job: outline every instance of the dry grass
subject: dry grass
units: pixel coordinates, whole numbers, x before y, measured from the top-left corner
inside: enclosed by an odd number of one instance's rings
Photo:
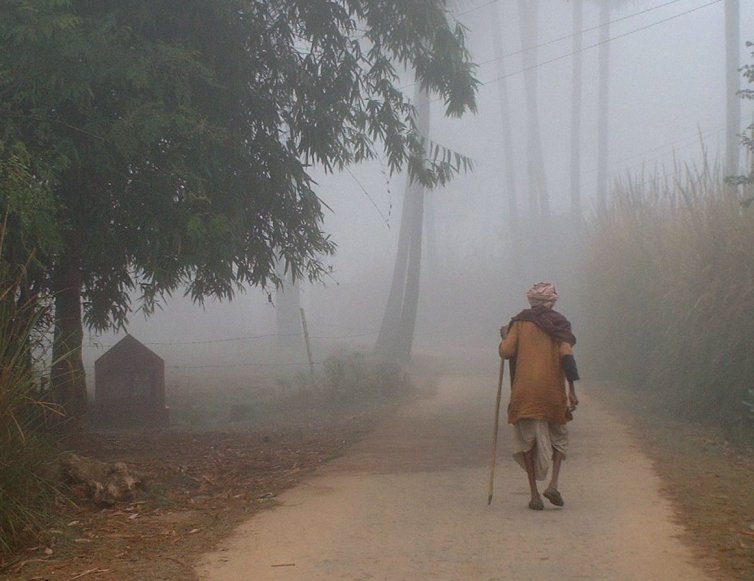
[[[582,295],[588,308],[584,351],[591,355],[589,365],[603,377],[610,377],[672,394],[677,411],[690,418],[706,418],[726,427],[735,437],[754,438],[751,386],[754,375],[754,207],[744,207],[721,182],[718,171],[705,165],[704,169],[677,167],[673,178],[628,180],[618,185],[611,206],[594,221],[589,254],[584,262]]]
[[[77,488],[67,491],[70,501],[58,507],[56,518],[43,529],[39,542],[0,560],[0,579],[71,579],[87,573],[98,579],[194,579],[193,561],[250,515],[275,505],[278,493],[300,482],[323,464],[342,454],[372,429],[377,421],[391,413],[410,393],[405,377],[373,364],[358,354],[344,353],[329,360],[324,373],[312,383],[308,377],[274,400],[257,400],[250,416],[233,422],[226,413],[249,393],[240,391],[227,397],[218,386],[209,384],[191,394],[197,402],[215,401],[211,414],[200,409],[203,425],[155,431],[125,430],[74,433],[64,442],[66,449],[106,462],[123,461],[149,485],[136,500],[106,509],[96,506]]]
[[[754,579],[754,489],[750,484],[754,478],[754,446],[734,446],[725,438],[724,431],[718,427],[681,421],[665,408],[663,395],[656,393],[641,393],[608,383],[594,384],[593,394],[614,413],[627,420],[645,452],[653,461],[656,470],[664,482],[663,491],[673,504],[678,521],[684,528],[682,539],[693,548],[700,560],[705,563],[712,578],[731,579]]]
[[[45,425],[46,418],[60,413],[56,407],[40,398],[38,381],[35,374],[37,358],[40,354],[40,341],[35,332],[43,313],[36,303],[29,303],[18,306],[12,285],[7,285],[5,291],[0,293],[0,556],[34,535],[47,520],[49,507],[54,493],[52,480],[48,477],[54,454]]]

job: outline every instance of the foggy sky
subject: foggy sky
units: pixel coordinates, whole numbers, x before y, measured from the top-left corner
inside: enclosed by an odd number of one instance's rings
[[[643,166],[651,172],[671,171],[673,158],[696,164],[701,160],[700,131],[711,156],[723,155],[725,118],[724,7],[723,1],[639,32],[642,27],[708,4],[710,0],[684,0],[633,18],[622,18],[662,4],[665,0],[625,1],[612,15],[611,38],[627,35],[610,42],[610,110],[609,179],[638,173]],[[494,340],[498,321],[503,322],[523,305],[523,292],[534,280],[510,280],[505,259],[507,204],[500,189],[503,185],[498,81],[494,62],[479,67],[478,114],[457,120],[442,119],[442,103],[432,104],[431,139],[475,159],[474,174],[457,177],[448,187],[428,193],[426,221],[433,220],[436,240],[430,261],[426,229],[424,274],[417,332],[417,345],[430,348],[441,333],[445,342],[469,343],[462,336],[473,336],[482,342]],[[375,162],[351,169],[354,175],[317,175],[321,196],[330,208],[324,226],[338,244],[338,254],[328,261],[334,268],[333,277],[316,286],[304,285],[302,299],[313,335],[343,340],[367,350],[374,341],[387,295],[397,239],[405,177],[386,175],[385,165]],[[195,341],[274,334],[274,309],[264,293],[253,289],[230,304],[208,302],[204,309],[177,296],[148,321],[137,313],[131,316],[130,332],[145,342]],[[538,67],[539,101],[547,180],[553,211],[562,213],[568,208],[570,104],[572,59],[567,57]],[[489,10],[502,10],[502,41],[507,54],[532,44],[519,34],[515,0],[499,0],[489,5],[479,0],[478,8],[459,17],[469,29],[469,47],[476,63],[493,59]],[[596,185],[597,48],[583,50],[582,179],[585,217],[589,215]],[[525,213],[525,97],[522,74],[513,74],[507,81],[513,122],[510,130],[520,146],[517,150],[519,208]],[[571,3],[561,0],[541,2],[539,44],[571,34]],[[743,0],[741,4],[741,65],[753,62],[745,41],[754,39],[754,2]],[[201,346],[185,347],[180,361],[213,362],[244,362],[243,349],[231,349],[226,360],[201,356]],[[571,52],[571,37],[539,49],[538,62],[543,63]],[[475,292],[486,285],[501,289],[498,304],[478,304]],[[584,2],[584,28],[598,25],[596,3]],[[508,73],[517,73],[523,69],[520,53],[504,60]],[[752,122],[752,103],[742,100],[744,127]],[[103,350],[88,347],[85,333],[85,357],[88,366]],[[432,273],[443,271],[442,281],[456,280],[455,287],[434,285]],[[170,362],[177,348],[155,345],[154,349]],[[598,43],[598,29],[584,34],[583,47]],[[108,334],[94,340],[109,346],[118,338]],[[553,274],[541,271],[541,279]]]

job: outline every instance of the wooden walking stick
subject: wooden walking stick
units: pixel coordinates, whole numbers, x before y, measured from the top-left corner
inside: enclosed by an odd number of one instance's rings
[[[495,412],[493,438],[492,450],[490,466],[490,473],[488,493],[488,505],[490,505],[493,497],[494,477],[496,458],[496,451],[498,435],[499,417],[504,370],[505,359],[501,359],[500,365],[498,387],[497,392]]]

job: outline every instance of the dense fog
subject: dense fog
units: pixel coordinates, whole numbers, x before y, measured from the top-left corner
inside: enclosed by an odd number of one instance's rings
[[[696,164],[720,161],[725,151],[726,96],[724,3],[700,0],[616,2],[609,14],[609,42],[604,41],[597,3],[584,2],[582,49],[574,56],[573,3],[553,0],[539,10],[535,36],[523,32],[517,1],[455,3],[453,16],[468,29],[468,47],[478,67],[478,113],[453,120],[443,117],[443,103],[432,100],[430,140],[474,160],[473,171],[457,176],[448,186],[426,193],[421,284],[414,353],[473,355],[492,369],[497,365],[494,355],[498,327],[525,305],[524,292],[536,280],[553,280],[562,290],[559,308],[568,315],[576,301],[569,295],[581,247],[575,240],[595,212],[597,193],[599,47],[609,46],[609,93],[607,157],[608,183],[627,178],[650,180],[673,173],[675,164]],[[406,176],[389,174],[386,164],[373,161],[330,176],[315,168],[319,194],[327,206],[324,228],[338,245],[337,254],[329,260],[333,272],[320,283],[299,282],[300,304],[306,314],[315,365],[340,348],[370,353],[377,337],[392,277]],[[283,331],[277,319],[281,297],[275,289],[249,289],[228,303],[210,302],[200,306],[179,295],[165,300],[162,309],[147,319],[139,312],[132,314],[127,330],[166,360],[168,389],[174,392],[191,383],[243,383],[246,377],[278,377],[307,371],[308,363],[298,319],[293,321],[294,331]],[[526,222],[532,187],[527,181],[528,96],[524,71],[536,75],[542,162],[537,165],[549,198],[552,232],[542,236],[540,222]],[[574,57],[581,58],[581,213],[571,213],[571,103]],[[511,232],[508,180],[512,173],[522,235],[527,239],[544,236],[544,246],[533,256],[525,243],[516,258]],[[93,361],[124,334],[89,333],[84,338],[88,383],[93,386]],[[754,4],[741,2],[740,65],[750,62],[746,31],[754,30]],[[741,131],[752,121],[751,102],[742,100]],[[503,156],[506,134],[512,143],[513,167],[507,167]],[[412,75],[406,73],[404,87],[407,94],[413,93]],[[741,148],[741,167],[748,163]],[[507,113],[500,107],[507,98]]]

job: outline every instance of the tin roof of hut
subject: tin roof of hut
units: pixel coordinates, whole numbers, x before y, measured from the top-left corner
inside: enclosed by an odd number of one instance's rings
[[[128,334],[95,361],[95,367],[107,368],[115,366],[122,361],[127,360],[130,364],[136,359],[142,364],[154,366],[160,366],[164,365],[164,360],[130,334]]]

